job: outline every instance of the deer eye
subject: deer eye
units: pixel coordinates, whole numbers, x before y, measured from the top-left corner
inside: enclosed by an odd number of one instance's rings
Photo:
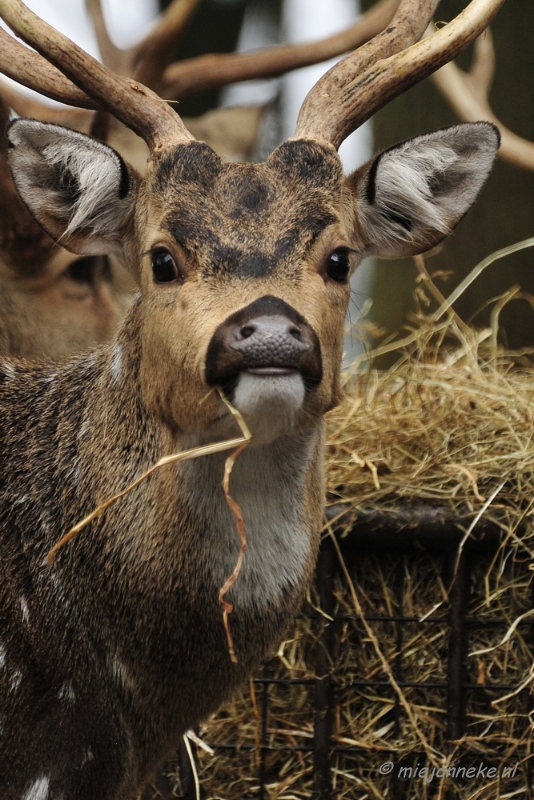
[[[351,250],[344,248],[337,248],[329,257],[327,261],[326,268],[327,275],[333,280],[340,282],[346,281],[351,267],[350,256]]]
[[[180,276],[175,260],[169,251],[163,248],[157,248],[151,252],[152,266],[153,276],[156,283],[165,283],[177,280]]]
[[[99,277],[109,281],[111,278],[111,272],[108,260],[106,256],[88,256],[77,259],[71,263],[65,271],[65,276],[69,278],[77,284],[93,287]]]

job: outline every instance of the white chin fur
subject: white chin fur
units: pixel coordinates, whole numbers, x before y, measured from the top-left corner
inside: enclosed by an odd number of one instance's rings
[[[281,435],[294,433],[299,421],[305,395],[304,383],[301,375],[297,373],[275,376],[261,376],[242,373],[239,377],[232,404],[241,412],[251,431],[254,444],[268,444]]]

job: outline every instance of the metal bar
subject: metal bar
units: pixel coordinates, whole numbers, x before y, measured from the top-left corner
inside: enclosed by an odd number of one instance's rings
[[[331,521],[341,544],[345,547],[357,548],[359,552],[366,550],[395,551],[408,549],[414,547],[422,547],[431,552],[449,552],[460,544],[464,536],[465,531],[473,521],[474,513],[466,512],[451,518],[448,508],[427,505],[409,506],[383,511],[372,509],[355,509],[349,505],[339,504],[326,508],[325,515]],[[465,551],[474,550],[481,552],[495,552],[502,543],[502,530],[500,526],[486,517],[481,517],[464,546]]]
[[[403,669],[403,622],[402,618],[404,609],[404,573],[406,562],[406,554],[396,560],[394,587],[399,619],[394,621],[396,637],[395,647],[396,651],[392,667],[392,671],[397,684],[402,681]],[[394,727],[393,731],[395,739],[400,738],[402,731],[403,711],[397,691],[394,695]],[[395,771],[391,777],[388,793],[391,793],[392,800],[398,800],[405,797],[405,787],[399,779],[398,775]]]
[[[465,690],[480,690],[489,691],[493,690],[512,691],[517,689],[519,685],[499,684],[477,684],[465,683],[461,686]],[[449,683],[445,681],[441,682],[433,682],[399,681],[398,685],[402,688],[441,689],[447,689]],[[360,680],[353,680],[350,685],[363,687],[367,686],[371,687],[375,687],[379,686],[388,688],[392,688],[390,681]]]
[[[424,624],[428,622],[433,623],[449,625],[450,620],[448,615],[440,617],[426,617],[422,619],[416,616],[380,615],[366,615],[363,617],[359,615],[349,614],[335,615],[334,622],[341,621],[362,621],[363,618],[367,621],[390,622],[399,622],[403,623],[412,622],[420,624]],[[503,618],[486,618],[482,617],[466,616],[465,623],[469,625],[492,626],[498,626],[509,627],[509,622]],[[519,623],[521,627],[534,627],[534,624],[529,620],[524,620]],[[315,619],[320,615],[311,613],[309,617]]]
[[[330,772],[331,742],[334,714],[334,696],[332,676],[333,658],[333,650],[335,627],[328,619],[322,618],[321,623],[322,629],[316,644],[315,668],[316,672],[314,721],[313,764],[313,800],[331,800],[331,776]],[[333,575],[335,563],[333,547],[328,546],[321,549],[317,570],[317,584],[321,611],[330,617],[334,615]]]
[[[398,607],[400,614],[399,619],[395,621],[396,631],[396,653],[393,666],[393,674],[397,683],[402,680],[402,655],[403,641],[402,614],[404,606],[404,575],[405,555],[396,566],[396,591]],[[400,736],[402,719],[400,701],[397,693],[395,693],[395,718],[394,735],[396,739]]]
[[[266,784],[267,780],[266,763],[266,754],[270,749],[267,745],[268,719],[268,689],[270,681],[265,678],[267,671],[267,666],[265,663],[263,667],[264,678],[262,679],[261,712],[260,754],[259,773],[259,800],[265,800],[266,796]]]
[[[469,683],[464,683],[463,688],[467,690],[482,690],[486,691],[495,690],[512,691],[517,689],[520,684],[484,683],[477,684]],[[424,681],[423,682],[398,680],[399,687],[430,689],[446,689],[449,683],[445,681]],[[271,679],[255,678],[253,682],[261,684],[269,684],[294,685],[315,683],[315,679]],[[391,684],[388,680],[360,679],[351,679],[350,686],[371,687],[381,687],[392,688]],[[336,676],[332,676],[334,683],[336,683]]]
[[[151,781],[146,785],[140,797],[140,800],[176,800],[171,784],[165,773],[165,767],[158,769],[158,770]]]
[[[311,753],[313,749],[312,745],[308,746],[289,746],[285,745],[280,747],[273,745],[267,745],[265,749],[269,752],[284,753]],[[356,755],[360,754],[369,757],[369,747],[332,745],[331,752],[338,754]],[[255,749],[255,744],[250,744],[232,743],[230,744],[215,744],[211,746],[214,750],[244,752],[249,752]],[[509,749],[504,745],[502,751],[484,751],[483,756],[484,759],[496,759],[509,756]],[[525,761],[528,758],[532,758],[532,755],[526,747],[523,751],[517,751],[516,759]],[[380,751],[379,757],[397,753],[396,748],[387,749],[385,748]],[[472,751],[467,754],[480,759],[481,754]],[[421,757],[426,756],[422,752]],[[414,756],[419,755],[415,752]]]
[[[466,704],[465,686],[466,680],[466,662],[468,647],[468,634],[465,620],[468,604],[469,567],[466,553],[462,552],[459,556],[454,551],[448,558],[449,580],[453,582],[449,593],[450,609],[450,632],[448,646],[447,677],[448,686],[447,697],[447,713],[448,719],[447,736],[448,740],[456,740],[461,738],[465,732]]]

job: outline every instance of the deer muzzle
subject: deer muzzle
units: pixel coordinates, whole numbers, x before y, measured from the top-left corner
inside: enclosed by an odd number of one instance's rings
[[[210,386],[221,386],[226,392],[231,392],[241,374],[274,377],[300,373],[307,387],[318,384],[322,377],[321,349],[317,335],[302,315],[280,298],[265,296],[229,316],[215,331],[208,347],[206,362],[206,379]]]

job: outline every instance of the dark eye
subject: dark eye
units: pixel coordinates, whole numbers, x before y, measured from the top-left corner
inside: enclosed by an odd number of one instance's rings
[[[82,284],[93,285],[96,272],[99,265],[99,257],[89,256],[75,260],[75,261],[70,264],[65,272],[65,275],[77,283]]]
[[[159,248],[151,252],[152,263],[152,267],[154,279],[157,283],[164,283],[174,281],[179,278],[179,274],[177,266],[173,257],[170,252],[163,248]]]
[[[350,259],[350,251],[343,248],[339,248],[332,253],[327,260],[326,269],[327,275],[333,280],[340,282],[346,281],[350,271],[351,266]]]

